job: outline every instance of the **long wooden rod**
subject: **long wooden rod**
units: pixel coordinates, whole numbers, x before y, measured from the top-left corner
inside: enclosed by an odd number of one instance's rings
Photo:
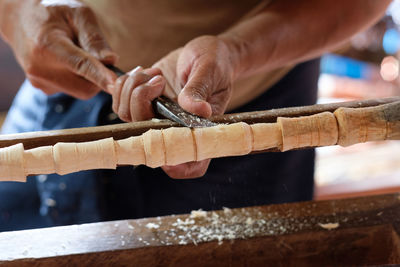
[[[102,126],[45,131],[32,132],[15,134],[0,135],[0,147],[7,147],[15,144],[22,143],[25,149],[29,149],[42,146],[53,145],[59,142],[81,142],[92,141],[110,137],[118,140],[142,134],[150,129],[159,129],[179,126],[178,124],[167,120],[151,120],[149,121]],[[228,114],[212,117],[211,121],[222,123],[231,123],[243,121],[247,123],[271,122],[275,122],[278,117],[295,117],[311,115],[326,111],[332,112],[340,107],[356,108],[376,106],[397,101],[400,101],[400,97],[376,99],[358,101],[353,101],[297,107],[284,108],[262,111]]]

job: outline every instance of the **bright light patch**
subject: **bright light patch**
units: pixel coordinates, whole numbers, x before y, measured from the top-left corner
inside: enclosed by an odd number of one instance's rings
[[[68,6],[72,8],[78,8],[83,6],[83,4],[78,1],[72,0],[42,0],[41,3],[42,5],[47,6]]]
[[[386,81],[392,81],[398,78],[399,74],[399,60],[392,56],[387,56],[389,57],[386,57],[382,60],[381,65],[380,73],[382,78]]]

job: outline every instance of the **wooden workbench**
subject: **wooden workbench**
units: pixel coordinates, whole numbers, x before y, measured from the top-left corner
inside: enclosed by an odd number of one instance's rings
[[[97,266],[103,265],[112,266],[265,266],[333,266],[358,265],[376,265],[400,263],[400,194],[392,194],[378,196],[350,199],[275,205],[209,212],[195,216],[185,215],[97,223],[21,231],[0,233],[0,264],[12,266],[57,266],[61,265],[76,266],[88,265]]]

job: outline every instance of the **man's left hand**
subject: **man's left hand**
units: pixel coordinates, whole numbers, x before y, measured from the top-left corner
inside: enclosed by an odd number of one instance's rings
[[[216,36],[202,36],[191,41],[183,47],[172,52],[153,65],[153,68],[145,69],[140,68],[135,71],[121,77],[117,80],[113,90],[113,109],[124,121],[137,121],[151,119],[154,115],[151,105],[151,101],[160,95],[164,95],[178,102],[183,109],[194,114],[207,118],[213,115],[224,114],[232,93],[231,87],[234,77],[234,66],[231,52],[227,43]],[[186,163],[175,166],[162,166],[163,170],[172,178],[193,178],[203,176],[207,170],[210,160]]]

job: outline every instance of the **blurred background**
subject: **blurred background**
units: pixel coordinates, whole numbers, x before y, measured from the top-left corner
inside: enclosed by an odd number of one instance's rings
[[[319,103],[323,103],[395,96],[400,95],[399,61],[400,55],[400,0],[395,0],[387,11],[386,16],[375,25],[364,32],[358,34],[344,47],[338,51],[323,56],[321,62],[321,72],[319,82]],[[355,145],[347,148],[335,147],[317,148],[316,171],[316,183],[315,198],[320,199],[326,199],[400,191],[400,142],[394,141],[388,141]],[[24,74],[16,62],[10,49],[4,42],[0,40],[0,126],[3,121],[6,113],[12,102],[13,98],[24,79]]]
[[[384,18],[371,28],[354,36],[347,46],[336,53],[324,55],[321,61],[321,72],[319,80],[319,102],[322,103],[396,96],[400,95],[399,63],[400,53],[400,0],[395,0],[388,9]],[[343,148],[338,146],[321,148],[317,148],[316,171],[316,191],[315,195],[317,199],[325,199],[384,193],[400,191],[400,141],[386,141],[384,142],[374,142],[356,145],[347,148]]]

